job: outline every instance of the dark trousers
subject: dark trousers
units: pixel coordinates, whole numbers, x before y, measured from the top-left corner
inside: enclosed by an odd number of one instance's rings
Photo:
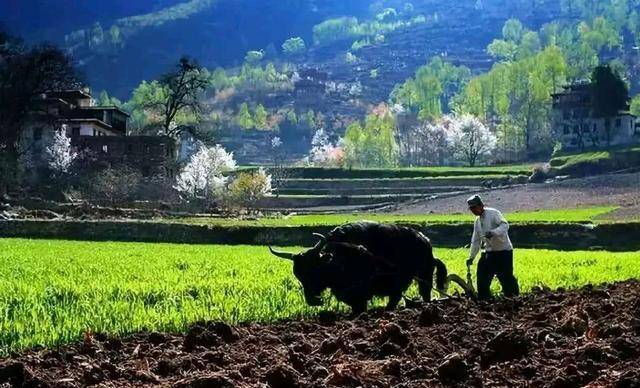
[[[503,251],[486,252],[482,254],[477,266],[477,277],[478,297],[481,299],[491,299],[490,286],[494,276],[497,276],[502,288],[504,295],[508,297],[518,295],[519,293],[519,287],[518,282],[513,273],[513,250]]]

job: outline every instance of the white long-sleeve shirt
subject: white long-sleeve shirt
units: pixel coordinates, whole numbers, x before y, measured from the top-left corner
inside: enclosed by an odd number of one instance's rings
[[[513,246],[508,235],[508,231],[509,227],[508,223],[500,211],[489,207],[484,207],[484,211],[481,215],[477,217],[474,223],[474,229],[471,242],[471,249],[469,258],[474,260],[481,248],[481,242],[485,241],[485,251],[489,252],[494,251],[499,251],[512,250]],[[490,231],[493,235],[491,238],[486,238],[485,234]]]

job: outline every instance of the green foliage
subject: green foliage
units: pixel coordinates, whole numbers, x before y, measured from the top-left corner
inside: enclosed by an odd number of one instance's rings
[[[579,24],[578,30],[581,40],[587,44],[590,48],[596,52],[600,52],[605,47],[610,50],[621,45],[622,41],[622,38],[613,24],[603,17],[597,17],[590,23],[584,21]]]
[[[261,168],[257,170],[240,172],[235,178],[229,186],[226,196],[226,202],[233,207],[240,206],[248,208],[252,208],[256,207],[262,198],[271,193],[271,176],[266,173],[264,169]]]
[[[525,151],[536,151],[541,148],[550,151],[553,144],[550,131],[551,103],[551,95],[564,84],[567,77],[567,63],[561,50],[556,46],[550,46],[537,55],[508,63],[495,64],[490,72],[474,78],[469,82],[463,91],[456,99],[457,110],[463,113],[469,113],[479,117],[486,123],[496,123],[496,133],[498,137],[498,147],[504,153],[520,155]]]
[[[631,101],[630,108],[630,113],[636,116],[636,117],[640,117],[640,95],[636,95]]]
[[[514,60],[516,57],[518,46],[516,43],[507,41],[500,39],[495,39],[492,43],[487,46],[487,52],[493,57],[501,60],[510,61]]]
[[[340,17],[342,18],[330,19],[325,21],[313,27],[314,44],[325,44],[334,41],[353,37],[357,35],[358,23],[358,19],[354,17]]]
[[[344,137],[345,161],[349,167],[388,167],[397,165],[398,159],[398,147],[395,137],[395,120],[389,112],[384,112],[379,114],[371,114],[367,117],[363,126],[358,122],[352,123],[347,129]]]
[[[182,58],[176,69],[163,75],[160,79],[150,82],[144,81],[133,91],[131,99],[122,105],[123,109],[130,113],[131,117],[129,128],[133,134],[157,134],[160,127],[165,133],[171,135],[173,128],[183,125],[195,124],[199,120],[200,112],[200,95],[210,84],[211,75],[204,69],[200,67],[194,62],[186,58]]]
[[[383,11],[384,15],[379,14],[384,20],[377,19],[360,23],[356,17],[344,17],[327,20],[313,27],[314,44],[319,45],[324,45],[335,41],[365,37],[370,38],[374,38],[378,35],[382,35],[402,28],[407,28],[416,25],[423,24],[427,21],[424,16],[418,16],[408,20],[398,20],[393,16],[395,11]]]
[[[350,64],[357,62],[358,58],[352,53],[351,52],[347,52],[345,55],[345,61]]]
[[[438,57],[434,57],[428,64],[419,68],[414,77],[409,79],[402,85],[396,85],[391,95],[391,101],[396,104],[400,104],[407,109],[418,114],[421,119],[431,119],[439,117],[442,113],[450,110],[449,100],[462,89],[470,77],[470,70],[463,66],[454,66]]]
[[[245,58],[245,62],[249,64],[250,65],[255,65],[261,61],[264,58],[265,54],[264,50],[253,50],[247,52]]]
[[[640,163],[640,147],[609,147],[607,151],[598,150],[587,152],[562,155],[553,157],[550,161],[550,165],[552,166],[551,173],[558,175],[568,175],[578,176],[607,173],[637,167]]]
[[[339,305],[332,298],[318,309],[306,305],[298,283],[293,276],[290,262],[274,257],[263,246],[238,246],[62,241],[51,240],[0,239],[0,258],[4,264],[0,269],[0,312],[0,349],[1,353],[38,346],[52,347],[73,341],[79,341],[87,330],[117,335],[121,335],[143,330],[177,332],[186,330],[189,324],[202,320],[224,321],[232,324],[243,322],[272,322],[313,316],[323,309],[337,309]],[[636,252],[619,253],[583,251],[567,252],[546,250],[520,249],[517,253],[516,275],[524,292],[537,285],[572,288],[585,285],[640,277],[640,255]],[[451,273],[463,273],[466,250],[437,248],[435,254],[444,261]],[[413,286],[408,293],[409,298],[417,295],[417,290]],[[294,252],[301,247],[288,247]]]
[[[506,21],[503,27],[502,32],[503,38],[507,41],[517,43],[521,42],[525,29],[521,22],[517,19],[512,18]]]
[[[600,118],[604,118],[607,145],[609,145],[613,136],[612,131],[612,125],[610,117],[616,116],[619,112],[627,109],[629,100],[629,92],[628,87],[617,72],[613,71],[609,65],[595,67],[593,72],[591,82],[591,95],[593,115]]]
[[[246,130],[253,128],[255,125],[247,104],[248,103],[242,103],[240,107],[239,111],[236,117],[236,121],[237,125]]]
[[[114,97],[109,96],[108,92],[106,90],[102,90],[99,94],[97,101],[98,106],[115,106],[120,108],[123,104],[121,101]]]
[[[286,40],[282,45],[282,48],[285,55],[290,56],[294,56],[302,54],[306,51],[306,47],[305,43],[303,39],[299,37],[295,37]]]
[[[592,74],[591,81],[591,88],[593,109],[595,117],[609,117],[614,116],[620,111],[626,109],[629,99],[629,92],[626,84],[618,73],[614,71],[607,65],[603,65],[595,68]]]
[[[291,109],[292,110],[288,110],[286,114],[286,119],[289,123],[294,124],[294,125],[298,123],[298,118],[295,112],[295,110]]]
[[[353,51],[358,51],[363,48],[371,45],[371,39],[368,37],[362,39],[354,41],[354,42],[351,47],[352,52]]]
[[[96,23],[89,29],[75,31],[64,36],[68,45],[72,45],[80,43],[85,43],[92,49],[98,51],[107,51],[121,49],[129,38],[134,36],[146,29],[157,28],[163,25],[177,20],[186,19],[214,5],[218,1],[214,0],[191,0],[161,9],[159,11],[117,19],[111,27],[107,29],[103,28],[100,23]],[[86,37],[86,41],[81,40]]]
[[[254,110],[253,123],[256,129],[263,130],[267,129],[267,113],[263,105],[262,104],[258,104]]]
[[[243,92],[254,92],[259,93],[289,90],[293,88],[292,82],[284,71],[284,64],[282,71],[278,72],[273,63],[268,63],[263,67],[259,65],[255,66],[247,63],[241,67],[239,74],[235,77],[228,78],[230,85]]]
[[[390,22],[395,20],[398,16],[398,15],[397,11],[393,8],[386,8],[375,16],[376,20],[380,22]]]

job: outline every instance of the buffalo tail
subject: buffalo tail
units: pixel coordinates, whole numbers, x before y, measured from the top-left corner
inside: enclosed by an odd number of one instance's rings
[[[445,265],[440,259],[436,258],[434,258],[434,260],[436,268],[436,285],[438,290],[444,290],[447,276],[447,270]]]

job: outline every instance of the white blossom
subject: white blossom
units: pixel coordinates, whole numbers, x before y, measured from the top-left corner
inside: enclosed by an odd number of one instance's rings
[[[343,148],[338,144],[333,144],[330,140],[328,135],[324,129],[320,129],[316,131],[312,140],[312,147],[308,159],[311,164],[318,166],[341,166],[344,162],[344,155]]]
[[[77,156],[77,153],[73,152],[70,139],[66,134],[66,125],[63,125],[61,129],[55,132],[50,144],[45,149],[45,159],[48,167],[56,173],[66,173]]]
[[[275,136],[271,141],[271,146],[273,149],[277,149],[281,147],[283,144],[283,143],[280,138],[281,137]]]
[[[204,147],[191,157],[190,161],[183,169],[177,178],[175,188],[180,192],[189,197],[193,198],[200,197],[211,198],[221,192],[225,186],[228,178],[225,174],[231,170],[235,169],[236,164],[232,153],[226,152],[222,146],[218,145],[208,148]]]
[[[454,151],[454,156],[467,162],[470,166],[474,166],[478,159],[482,157],[488,156],[495,150],[497,143],[496,136],[476,117],[472,115],[462,115],[464,116],[454,118],[448,126],[448,137],[447,141]]]

